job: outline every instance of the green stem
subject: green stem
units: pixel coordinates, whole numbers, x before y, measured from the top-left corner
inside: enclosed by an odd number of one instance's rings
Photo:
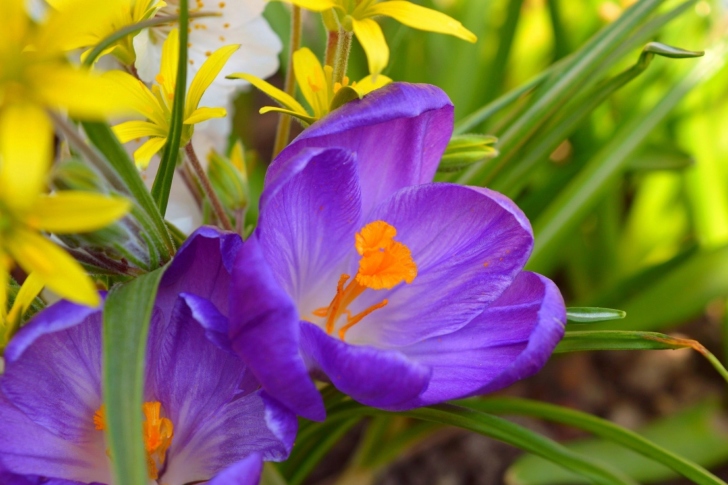
[[[183,114],[185,106],[187,79],[189,11],[188,0],[179,0],[179,49],[174,98],[169,133],[159,168],[153,184],[151,193],[162,215],[166,213],[169,196],[178,158],[182,135],[183,123]]]
[[[293,55],[301,46],[302,29],[301,8],[297,6],[293,5],[291,19],[291,34],[289,48],[289,54],[284,87],[285,92],[290,95],[295,97],[295,79],[293,65]],[[290,130],[292,119],[290,115],[280,114],[276,132],[273,154],[273,159],[284,149],[288,142],[290,135]]]
[[[346,75],[347,67],[351,46],[353,32],[341,29],[338,34],[338,40],[335,58],[333,68],[333,81],[338,82],[343,84],[343,80]]]
[[[186,145],[185,149],[190,163],[199,181],[203,191],[210,202],[217,219],[224,229],[230,231],[234,230],[227,215],[204,170],[194,150],[191,142]]]

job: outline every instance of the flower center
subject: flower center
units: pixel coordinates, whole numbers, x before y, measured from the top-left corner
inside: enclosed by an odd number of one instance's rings
[[[174,433],[174,427],[170,419],[159,416],[161,413],[161,403],[157,401],[152,402],[145,402],[142,407],[143,413],[145,419],[143,423],[143,436],[147,457],[148,473],[149,479],[155,479],[159,478],[159,470],[165,463],[167,451],[171,445]],[[95,429],[100,430],[105,430],[106,426],[105,409],[103,404],[96,412],[93,417]]]
[[[404,244],[394,240],[397,232],[395,227],[383,221],[375,221],[366,225],[355,235],[355,248],[361,256],[358,271],[353,279],[347,274],[342,274],[339,280],[335,296],[328,307],[323,307],[313,311],[313,315],[326,318],[326,331],[329,335],[333,333],[337,321],[342,315],[346,314],[346,322],[339,330],[338,335],[343,341],[347,331],[372,312],[387,305],[389,300],[384,299],[354,316],[348,308],[367,288],[374,290],[391,289],[403,282],[410,284],[417,275],[417,266],[412,258],[410,249]]]

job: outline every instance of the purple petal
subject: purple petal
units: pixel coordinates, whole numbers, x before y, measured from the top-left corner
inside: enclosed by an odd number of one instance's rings
[[[244,397],[237,399],[214,411],[206,420],[200,423],[189,441],[177,440],[175,425],[175,436],[168,454],[167,468],[162,478],[164,483],[186,483],[209,479],[221,471],[253,453],[259,454],[263,459],[280,461],[287,457],[292,446],[297,424],[295,415],[279,405],[275,405],[271,408],[270,400],[264,397],[260,390]]]
[[[395,350],[378,349],[373,347],[352,345],[328,335],[315,325],[305,321],[301,323],[302,339],[302,351],[314,363],[315,367],[329,378],[336,388],[362,403],[371,406],[386,409],[397,409],[401,403],[413,400],[424,390],[430,377],[430,369],[408,358],[403,354]]]
[[[65,480],[74,480],[84,483],[97,482],[111,484],[110,467],[105,452],[106,448],[102,431],[96,431],[93,426],[93,414],[87,417],[91,424],[87,436],[77,442],[68,441],[33,421],[20,410],[7,400],[4,395],[0,395],[0,458],[7,473],[32,476],[26,478],[15,476],[12,481],[4,480],[5,476],[0,472],[1,483],[5,483],[21,485],[38,483],[30,481],[33,476],[56,477],[59,485]],[[36,382],[36,388],[42,387]]]
[[[191,235],[178,251],[163,277],[159,287],[155,304],[163,313],[162,321],[167,321],[170,313],[180,293],[190,293],[210,300],[223,314],[227,316],[230,279],[234,258],[243,241],[237,234],[222,232],[212,227],[202,227]]]
[[[411,284],[400,284],[392,290],[365,291],[351,307],[352,313],[357,313],[387,298],[388,305],[374,312],[348,332],[347,342],[393,347],[413,344],[421,340],[453,332],[465,325],[505,291],[526,262],[534,242],[529,223],[513,203],[505,204],[502,195],[486,190],[475,190],[458,185],[437,183],[403,189],[382,205],[370,217],[370,221],[382,220],[397,228],[396,238],[408,246],[418,267],[418,275]]]
[[[361,216],[361,204],[356,161],[349,152],[336,149],[319,152],[307,150],[289,161],[296,166],[287,171],[286,182],[265,189],[270,195],[261,211],[258,235],[260,246],[276,280],[293,300],[299,304],[325,292],[329,301],[333,296],[338,278],[342,271],[346,256],[352,253],[355,232],[359,229]],[[334,287],[325,287],[328,282]]]
[[[545,364],[556,345],[563,336],[566,319],[564,303],[557,287],[549,279],[534,273],[522,272],[504,294],[464,328],[451,334],[429,339],[411,346],[399,349],[409,358],[431,367],[433,373],[428,389],[417,399],[404,408],[417,407],[494,391],[500,389],[535,373]]]
[[[90,440],[89,433],[94,430],[93,417],[101,404],[101,312],[62,301],[44,310],[22,329],[8,347],[6,353],[7,360],[5,373],[0,382],[0,387],[7,398],[31,419],[59,437],[79,443]]]
[[[183,483],[208,479],[220,470],[238,461],[252,452],[259,453],[267,459],[283,459],[289,452],[295,435],[296,423],[295,415],[256,391],[257,382],[250,379],[243,363],[237,356],[221,349],[206,337],[206,324],[220,316],[212,306],[194,305],[200,301],[181,296],[172,313],[172,322],[167,328],[163,339],[159,339],[156,347],[149,349],[148,362],[149,371],[146,401],[162,401],[165,414],[174,424],[174,438],[168,454],[167,468],[162,480],[171,483]],[[256,387],[245,388],[248,384]]]
[[[393,83],[366,96],[361,100],[351,102],[336,110],[307,129],[282,152],[269,168],[266,180],[266,186],[286,169],[287,161],[305,148],[317,148],[340,147],[355,153],[359,161],[364,215],[368,213],[378,202],[385,199],[401,188],[432,181],[441,156],[445,149],[452,133],[453,107],[446,94],[435,86],[419,84]]]
[[[325,414],[322,398],[308,375],[308,371],[299,353],[299,316],[295,305],[276,280],[263,255],[262,249],[256,237],[251,237],[243,246],[236,261],[230,298],[231,319],[230,324],[230,335],[233,348],[250,369],[267,392],[299,415],[315,420],[324,420]]]
[[[263,465],[262,458],[257,454],[253,454],[228,467],[213,478],[208,485],[256,485],[259,483]]]

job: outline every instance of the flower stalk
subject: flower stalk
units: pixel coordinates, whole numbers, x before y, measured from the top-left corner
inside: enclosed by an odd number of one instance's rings
[[[284,86],[285,92],[291,96],[295,95],[295,79],[293,71],[293,55],[301,46],[302,29],[301,8],[293,4],[291,18],[291,34],[289,48],[289,55]],[[290,135],[290,129],[292,120],[290,116],[286,116],[280,115],[277,127],[273,153],[273,158],[284,149],[288,142]]]
[[[353,32],[342,29],[338,34],[338,39],[333,68],[333,82],[344,84],[344,79],[346,75],[348,60],[350,54]]]
[[[205,195],[210,202],[216,217],[223,228],[230,231],[234,230],[227,215],[204,170],[194,150],[191,142],[184,147],[189,161],[199,181]]]

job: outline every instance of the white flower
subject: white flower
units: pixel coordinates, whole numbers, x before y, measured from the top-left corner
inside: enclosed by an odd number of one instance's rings
[[[279,65],[278,56],[282,48],[281,41],[261,15],[267,2],[263,0],[191,0],[194,5],[191,12],[205,12],[222,14],[216,17],[190,18],[188,61],[189,65],[188,82],[209,55],[225,45],[239,44],[240,48],[230,59],[223,73],[242,72],[250,73],[262,78],[268,77],[277,71]],[[152,82],[160,67],[162,45],[173,26],[161,26],[146,30],[135,37],[134,44],[137,57],[135,66],[140,78],[146,82]],[[237,89],[247,84],[220,76],[207,91],[201,103],[205,106],[228,106]],[[178,0],[166,0],[167,5],[158,11],[157,15],[176,15],[178,11]]]

